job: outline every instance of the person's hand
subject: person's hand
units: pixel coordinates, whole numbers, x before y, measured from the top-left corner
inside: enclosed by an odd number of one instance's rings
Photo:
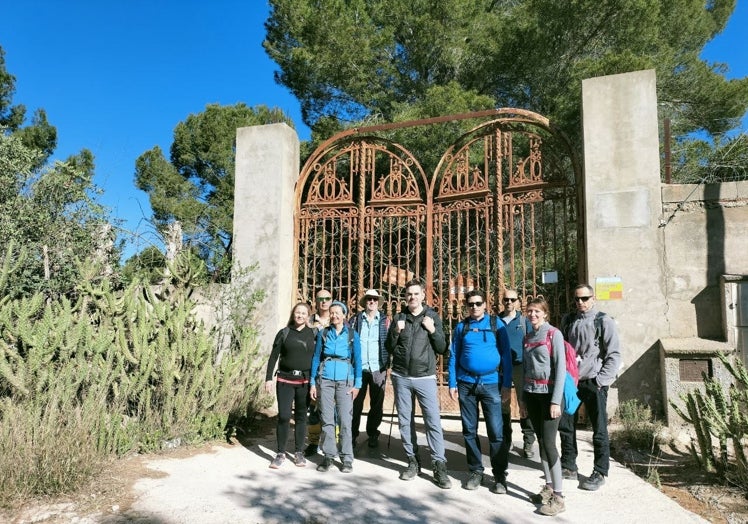
[[[501,395],[502,403],[505,404],[511,401],[511,388],[507,388],[503,387],[502,389],[501,387]]]
[[[272,393],[273,387],[273,380],[269,380],[265,382],[264,388],[267,393]]]
[[[398,333],[399,333],[405,329],[405,320],[398,320],[397,323],[397,329]]]
[[[357,397],[359,390],[358,388],[352,388],[349,392],[349,393],[352,397],[353,401]]]
[[[422,321],[422,325],[429,333],[433,334],[435,331],[435,326],[433,318],[426,316],[425,315]]]
[[[317,390],[316,386],[311,386],[310,391],[310,398],[314,401],[316,401],[317,397]]]
[[[452,400],[457,400],[459,395],[458,396],[458,392],[457,388],[449,388],[449,395]]]
[[[528,416],[528,412],[525,404],[524,403],[520,403],[520,418],[527,418]]]
[[[555,404],[551,404],[550,407],[550,417],[553,419],[559,418],[561,415],[561,409],[559,405]]]

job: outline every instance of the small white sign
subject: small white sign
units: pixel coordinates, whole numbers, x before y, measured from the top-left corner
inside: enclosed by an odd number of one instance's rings
[[[542,271],[541,279],[543,284],[558,283],[558,272],[554,270],[555,271],[547,270]]]

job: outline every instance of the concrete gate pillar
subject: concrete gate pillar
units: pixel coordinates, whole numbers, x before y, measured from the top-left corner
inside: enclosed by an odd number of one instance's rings
[[[616,318],[621,338],[623,365],[617,384],[621,391],[611,389],[611,405],[617,405],[619,394],[629,397],[623,388],[638,388],[641,396],[659,398],[660,388],[657,370],[659,356],[655,346],[667,328],[660,323],[666,321],[666,305],[662,234],[659,225],[662,214],[659,156],[659,142],[655,70],[646,70],[584,80],[582,85],[585,171],[584,195],[588,280],[593,286],[599,277],[620,277],[623,284],[623,298],[619,300],[598,300],[598,307]],[[635,381],[621,380],[620,376],[637,360],[642,369],[650,366],[650,373],[638,373]]]
[[[295,130],[283,123],[237,128],[233,234],[233,246],[234,268],[245,268],[255,263],[259,266],[253,275],[258,286],[265,290],[267,297],[257,315],[257,326],[262,329],[261,342],[263,350],[269,351],[276,333],[287,322],[294,295],[295,285],[293,281],[294,251],[293,237],[294,227],[293,207],[294,197],[294,186],[299,174],[299,140]]]

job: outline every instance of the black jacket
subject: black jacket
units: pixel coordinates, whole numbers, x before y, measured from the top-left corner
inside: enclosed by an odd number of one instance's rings
[[[423,311],[416,317],[408,311],[395,316],[389,329],[386,344],[386,349],[392,356],[392,371],[400,375],[414,377],[422,377],[436,374],[436,355],[445,355],[447,351],[447,345],[442,322],[436,311],[425,305]],[[421,324],[424,316],[430,316],[434,321],[435,331],[431,335]],[[397,327],[397,320],[405,320],[405,328],[398,334]]]

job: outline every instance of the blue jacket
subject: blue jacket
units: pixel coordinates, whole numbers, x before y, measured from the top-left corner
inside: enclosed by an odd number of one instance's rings
[[[523,352],[523,343],[525,335],[533,332],[532,326],[528,319],[518,311],[514,311],[514,316],[510,322],[506,323],[506,327],[512,354],[513,365],[522,364]],[[503,319],[505,315],[501,314],[499,318]],[[501,320],[502,324],[505,321]]]
[[[499,367],[503,365],[512,366],[512,359],[509,339],[506,327],[500,319],[495,319],[497,330],[495,336],[491,329],[490,320],[490,315],[486,314],[479,320],[467,318],[468,329],[464,336],[465,322],[460,322],[454,330],[448,367],[449,371],[449,389],[455,389],[458,381],[471,383],[498,384],[500,380]],[[512,372],[502,374],[501,380],[503,388],[512,388]]]
[[[349,336],[348,331],[350,327],[344,325],[339,335],[332,326],[318,331],[314,355],[312,359],[310,385],[315,387],[318,378],[339,381],[344,381],[352,379],[354,388],[360,389],[362,384],[362,368],[360,339],[357,333],[353,332],[353,348],[349,347]]]

